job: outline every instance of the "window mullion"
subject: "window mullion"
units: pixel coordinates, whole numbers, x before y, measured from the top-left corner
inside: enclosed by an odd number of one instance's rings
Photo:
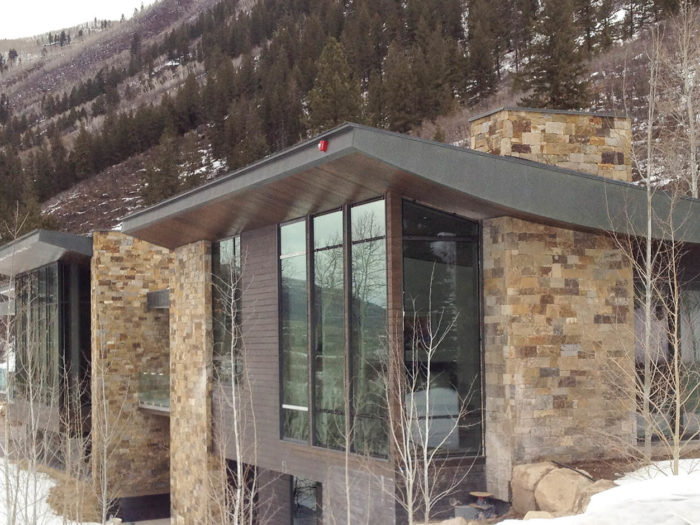
[[[309,430],[309,443],[313,445],[315,441],[315,363],[315,353],[316,339],[317,335],[314,329],[315,320],[314,315],[315,295],[314,291],[315,275],[314,260],[313,221],[307,218],[306,223],[306,253],[307,275],[307,352],[308,386],[307,384],[308,398]]]
[[[343,209],[343,241],[344,285],[344,325],[345,337],[344,346],[345,368],[344,372],[345,416],[344,420],[345,442],[345,446],[351,448],[352,438],[351,433],[353,426],[354,416],[352,404],[352,369],[351,371],[352,362],[350,354],[351,348],[351,326],[352,276],[352,262],[351,255],[352,251],[350,207],[346,205]]]

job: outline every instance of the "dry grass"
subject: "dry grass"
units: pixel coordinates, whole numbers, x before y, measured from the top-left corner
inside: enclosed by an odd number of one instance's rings
[[[77,521],[100,522],[101,518],[97,499],[90,480],[79,480],[65,473],[43,465],[40,470],[50,476],[56,483],[50,490],[48,498],[48,504],[55,513],[63,516],[69,520]]]

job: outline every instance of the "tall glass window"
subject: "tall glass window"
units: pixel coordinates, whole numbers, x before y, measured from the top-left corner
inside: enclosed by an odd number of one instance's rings
[[[351,394],[354,425],[353,450],[360,453],[383,456],[387,455],[387,439],[386,386],[383,372],[387,369],[388,348],[386,331],[387,301],[385,227],[385,200],[380,200],[351,207],[351,227],[352,247],[351,251],[352,271],[351,323]]]
[[[387,297],[385,232],[385,205],[382,199],[315,216],[310,221],[307,253],[306,221],[301,221],[281,226],[281,327],[283,437],[306,440],[307,432],[302,426],[311,427],[314,445],[344,449],[347,435],[355,452],[383,456],[387,454],[386,412],[384,371],[388,354],[386,331]],[[312,385],[311,416],[309,420],[307,362],[311,367]],[[306,321],[307,307],[311,315],[308,339]],[[307,298],[307,274],[311,296]]]
[[[313,278],[314,288],[312,301],[313,307],[313,319],[314,421],[314,442],[319,445],[334,448],[344,447],[345,425],[344,409],[345,401],[345,319],[344,296],[344,254],[343,215],[342,210],[315,217],[313,221]]]
[[[282,437],[299,440],[308,440],[309,434],[308,362],[308,307],[307,284],[306,233],[306,223],[304,220],[280,226],[280,284],[281,288],[280,301],[280,344],[282,373]]]
[[[446,451],[457,450],[475,455],[481,451],[481,391],[480,368],[479,277],[479,224],[454,216],[404,201],[403,213],[404,331],[404,357],[407,373],[413,374],[419,387],[413,394],[418,410],[418,419],[430,418],[429,444]]]
[[[64,347],[62,337],[63,333],[59,323],[61,309],[59,303],[59,264],[55,263],[16,277],[16,340],[16,374],[17,384],[20,395],[29,395],[29,384],[33,396],[37,395],[45,402],[59,402],[56,396],[60,374],[59,359]]]
[[[232,382],[234,377],[241,373],[242,367],[240,360],[241,337],[240,328],[241,274],[240,237],[233,237],[212,244],[212,290],[213,312],[213,348],[214,370],[219,380],[225,382]]]

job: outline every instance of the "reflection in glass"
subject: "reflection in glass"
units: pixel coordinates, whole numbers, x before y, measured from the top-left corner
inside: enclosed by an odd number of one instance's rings
[[[354,206],[351,210],[352,232],[352,291],[351,314],[351,369],[352,403],[354,422],[353,450],[360,453],[386,457],[388,451],[387,422],[384,373],[386,369],[388,352],[386,329],[387,303],[385,226],[384,200]]]
[[[314,218],[314,290],[313,305],[314,317],[313,321],[314,339],[314,387],[315,397],[314,414],[315,444],[333,448],[340,448],[344,445],[345,425],[344,412],[345,394],[345,331],[343,242],[342,227],[343,223],[342,212],[335,212]]]
[[[59,263],[55,263],[16,277],[16,294],[16,377],[19,394],[23,396],[30,395],[28,387],[32,385],[32,395],[38,395],[45,402],[56,401],[56,389],[59,385],[59,356],[63,350],[61,343],[59,321]]]
[[[298,254],[302,254],[306,252],[306,222],[302,220],[292,223],[286,224],[280,228],[280,252],[281,256],[286,256]]]
[[[289,256],[282,255],[280,260],[281,288],[280,329],[282,369],[282,437],[300,440],[307,440],[309,427],[308,410],[308,348],[306,255],[302,254]],[[303,221],[280,227],[281,239],[286,241],[286,246],[293,253],[305,246],[305,230]]]
[[[405,202],[404,213],[403,269],[404,273],[404,359],[408,372],[419,374],[418,381],[423,387],[414,400],[425,405],[420,410],[424,415],[431,418],[429,443],[445,450],[459,450],[473,454],[479,453],[481,445],[481,413],[478,263],[478,227],[470,221]],[[432,346],[437,349],[428,364],[426,348]],[[430,403],[425,403],[430,388]]]
[[[293,505],[292,512],[292,521],[293,525],[317,525],[321,520],[321,484],[314,481],[296,477],[292,477],[292,501]]]
[[[240,253],[240,237],[235,237],[212,243],[212,289],[213,311],[213,347],[214,371],[220,381],[231,382],[235,376],[241,373],[240,352],[241,337],[240,330],[241,298],[240,275],[241,268]]]

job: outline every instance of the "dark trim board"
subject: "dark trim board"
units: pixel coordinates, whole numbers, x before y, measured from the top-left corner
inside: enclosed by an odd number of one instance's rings
[[[639,186],[524,160],[497,156],[354,124],[346,124],[203,186],[126,217],[121,225],[125,233],[171,248],[204,239],[212,240],[243,231],[330,209],[392,191],[419,200],[461,203],[454,211],[470,209],[476,219],[507,215],[568,228],[631,234],[644,231],[646,223],[646,191]],[[688,198],[673,200],[662,191],[654,195],[655,214],[662,219],[672,217],[677,226],[676,239],[700,244],[700,200]],[[320,137],[329,140],[328,153],[319,152],[315,144]],[[663,232],[658,228],[655,235],[662,236]]]

